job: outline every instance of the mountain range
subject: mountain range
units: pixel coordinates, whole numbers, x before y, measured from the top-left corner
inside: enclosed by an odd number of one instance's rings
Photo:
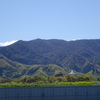
[[[20,40],[11,45],[3,47],[0,47],[0,76],[3,77],[12,77],[14,78],[23,76],[28,75],[32,75],[37,74],[45,76],[53,76],[58,74],[62,74],[66,75],[69,71],[69,70],[73,70],[77,72],[83,73],[87,73],[94,69],[94,65],[98,68],[96,69],[100,69],[100,39],[93,39],[87,40],[87,39],[72,41],[68,41],[56,39],[44,40],[46,39],[36,39],[34,40],[28,41],[24,41]],[[95,62],[94,60],[95,57]]]

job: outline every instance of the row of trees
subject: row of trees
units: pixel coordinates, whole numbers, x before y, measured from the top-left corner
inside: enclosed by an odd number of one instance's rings
[[[26,83],[49,83],[62,82],[73,82],[86,81],[94,81],[94,77],[92,76],[86,75],[78,76],[74,76],[68,75],[64,77],[52,77],[54,76],[45,77],[37,75],[33,75],[35,76],[29,76],[22,78],[12,79],[10,78],[0,79],[0,83],[8,83],[12,82],[21,83],[19,82]],[[98,81],[100,81],[100,76],[98,76]]]

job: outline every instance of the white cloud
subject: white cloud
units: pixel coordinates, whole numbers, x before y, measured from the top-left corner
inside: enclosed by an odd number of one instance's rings
[[[12,40],[14,41],[9,41],[2,43],[1,41],[0,46],[7,46],[12,44],[18,41],[19,40]]]
[[[79,38],[77,39],[69,40],[72,41],[82,40],[83,39]]]

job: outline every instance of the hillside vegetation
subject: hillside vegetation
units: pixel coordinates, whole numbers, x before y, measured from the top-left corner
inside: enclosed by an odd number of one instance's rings
[[[0,55],[0,76],[4,78],[8,77],[13,78],[17,78],[23,76],[23,77],[29,75],[36,75],[34,74],[38,75],[47,76],[45,77],[50,76],[54,76],[58,74],[66,75],[67,73],[64,69],[59,66],[50,64],[48,65],[27,65],[23,64],[13,61],[10,60],[5,57]]]
[[[41,87],[46,86],[94,86],[95,84],[93,76],[86,75],[80,76],[73,76],[67,75],[63,77],[52,77],[54,76],[45,77],[37,75],[33,75],[31,76],[27,76],[14,79],[9,78],[3,79],[1,77],[0,82],[0,87],[38,87],[43,86]],[[98,80],[100,81],[100,76],[98,76]],[[97,85],[100,85],[100,83],[99,81]]]
[[[94,65],[93,63],[93,59],[95,56],[95,64],[98,70],[99,68],[100,70],[100,41],[99,39],[95,40],[85,40],[69,41],[59,40],[53,39],[49,40],[35,39],[37,40],[27,41],[23,41],[21,40],[11,45],[4,47],[0,47],[0,76],[3,77],[10,77],[15,78],[27,75],[32,75],[36,74],[46,76],[54,76],[58,74],[65,75],[72,69],[76,71],[77,72],[83,73],[87,73],[93,70]]]

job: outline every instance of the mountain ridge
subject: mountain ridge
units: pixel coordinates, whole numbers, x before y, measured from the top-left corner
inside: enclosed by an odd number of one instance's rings
[[[98,68],[99,70],[100,66],[100,39],[93,39],[87,40],[87,39],[72,41],[68,41],[56,39],[51,39],[47,40],[43,39],[34,39],[36,40],[26,41],[21,41],[23,40],[18,41],[11,45],[4,47],[0,47],[0,54],[7,58],[8,59],[12,61],[14,61],[20,63],[24,65],[29,65],[27,66],[34,65],[47,65],[51,64],[59,66],[64,69],[72,69],[78,72],[85,73],[87,73],[92,70],[94,65],[93,64],[93,60],[94,56],[96,60],[96,65]]]

